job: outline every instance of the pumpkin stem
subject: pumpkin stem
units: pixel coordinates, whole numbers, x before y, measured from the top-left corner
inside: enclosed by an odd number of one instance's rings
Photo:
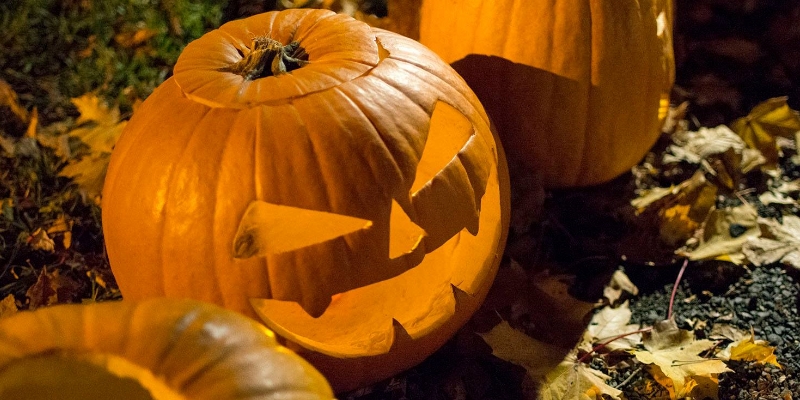
[[[308,64],[308,55],[296,40],[284,46],[281,42],[267,37],[258,37],[253,40],[250,53],[247,54],[238,62],[225,69],[225,71],[235,73],[242,76],[247,80],[254,80],[260,78],[271,76],[276,76],[290,72]]]

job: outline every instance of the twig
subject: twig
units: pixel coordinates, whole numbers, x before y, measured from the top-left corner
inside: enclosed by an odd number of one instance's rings
[[[624,380],[622,382],[615,386],[615,390],[616,389],[620,390],[632,380],[643,368],[644,367],[639,367],[634,371]]]

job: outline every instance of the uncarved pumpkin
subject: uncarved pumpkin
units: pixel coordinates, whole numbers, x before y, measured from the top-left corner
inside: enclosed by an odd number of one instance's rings
[[[628,170],[642,158],[660,135],[661,121],[666,113],[674,74],[671,34],[672,9],[670,0],[423,0],[421,8],[420,41],[438,54],[461,74],[476,93],[496,125],[510,162],[519,163],[542,178],[547,187],[566,187],[596,184],[609,180]]]
[[[308,399],[333,399],[333,393],[322,375],[303,359],[277,343],[273,333],[261,325],[236,313],[211,305],[189,300],[156,299],[135,303],[126,301],[80,305],[62,305],[17,314],[0,320],[0,398],[7,400],[73,400],[96,399],[134,400]]]
[[[124,298],[139,299],[155,296],[190,297],[216,303],[262,320],[317,366],[339,391],[380,380],[419,362],[440,346],[476,311],[493,280],[504,244],[508,220],[508,178],[503,154],[496,142],[482,106],[463,80],[439,57],[415,41],[324,10],[289,10],[262,14],[226,24],[189,44],[174,67],[174,76],[161,85],[132,117],[112,154],[103,195],[103,224],[110,263]]]

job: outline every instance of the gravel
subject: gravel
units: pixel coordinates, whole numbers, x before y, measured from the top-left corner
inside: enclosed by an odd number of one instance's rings
[[[708,337],[715,325],[728,324],[745,331],[754,331],[756,339],[766,340],[775,348],[775,353],[782,368],[750,362],[727,362],[734,373],[721,374],[719,383],[721,400],[768,399],[800,399],[800,381],[797,377],[800,370],[800,315],[798,311],[800,284],[796,278],[780,265],[771,265],[748,270],[719,294],[701,289],[705,282],[697,282],[707,275],[698,270],[693,274],[687,271],[687,278],[680,286],[675,299],[674,314],[680,328],[694,330],[698,338]],[[665,284],[661,289],[639,296],[631,301],[632,322],[648,325],[665,318],[673,284]]]

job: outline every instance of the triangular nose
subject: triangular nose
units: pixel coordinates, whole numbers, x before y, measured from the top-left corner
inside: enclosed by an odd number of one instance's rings
[[[233,244],[234,258],[262,257],[269,255],[283,253],[299,249],[340,237],[350,233],[369,228],[372,224],[372,221],[350,216],[289,206],[275,204],[257,200],[250,203],[241,220]]]

